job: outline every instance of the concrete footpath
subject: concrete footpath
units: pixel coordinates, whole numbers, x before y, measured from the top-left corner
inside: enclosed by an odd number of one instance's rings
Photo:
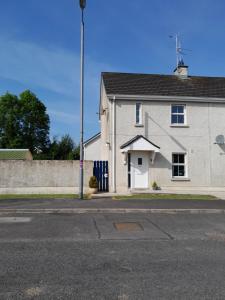
[[[180,213],[188,212],[193,213],[225,213],[225,200],[156,200],[140,199],[118,200],[114,200],[111,198],[102,198],[100,199],[85,200],[73,199],[16,199],[0,200],[0,213],[8,213],[12,212],[17,213],[80,213],[133,213],[137,212],[144,213]]]
[[[222,190],[218,188],[214,188],[216,189],[203,189],[193,190],[187,189],[189,190],[184,189],[178,190],[171,189],[155,190],[146,190],[145,192],[137,190],[131,193],[127,193],[119,194],[125,196],[133,194],[176,194],[187,195],[191,194],[200,195],[209,195],[217,197],[218,199],[225,200],[225,191]],[[112,193],[106,192],[108,193],[99,193],[92,196],[92,198],[97,198],[95,199],[101,198],[114,197],[119,195],[116,193]]]

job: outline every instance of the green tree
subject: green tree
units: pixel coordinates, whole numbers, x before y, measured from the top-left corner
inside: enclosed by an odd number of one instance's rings
[[[73,153],[74,159],[75,160],[79,160],[80,158],[80,145],[77,145],[74,149]]]
[[[40,152],[46,152],[49,146],[49,129],[50,123],[48,114],[46,112],[46,108],[44,104],[30,91],[26,89],[19,97],[12,95],[8,93],[0,98],[0,148],[29,148],[33,154]]]
[[[49,145],[49,132],[50,122],[48,114],[46,112],[46,108],[44,104],[36,97],[36,95],[27,90],[21,94],[19,99],[20,107],[20,114],[21,132],[23,139],[23,144],[25,147],[30,149],[33,153],[41,151],[44,152]]]
[[[73,159],[73,152],[75,145],[72,139],[69,135],[64,135],[61,139],[61,140],[58,145],[58,155],[57,159],[67,160],[69,159]]]
[[[62,137],[59,141],[55,136],[48,149],[45,153],[41,153],[35,156],[36,159],[41,159],[60,160],[75,160],[79,159],[79,155],[78,148],[75,144],[72,138],[67,134],[67,135],[62,136]]]
[[[21,141],[20,128],[21,126],[19,118],[19,102],[17,96],[12,95],[8,93],[6,94],[0,98],[0,148],[16,148],[20,147],[22,140]]]

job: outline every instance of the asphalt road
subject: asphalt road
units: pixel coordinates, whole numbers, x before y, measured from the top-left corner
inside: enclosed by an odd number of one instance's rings
[[[108,299],[124,300],[132,299],[225,299],[225,287],[224,283],[225,273],[225,218],[223,214],[98,214],[55,214],[43,215],[39,214],[13,215],[7,215],[1,214],[0,219],[0,300],[21,299]]]

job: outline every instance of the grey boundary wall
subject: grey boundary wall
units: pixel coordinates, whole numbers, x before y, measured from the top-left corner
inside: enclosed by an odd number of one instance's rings
[[[0,161],[0,194],[45,194],[78,193],[79,189],[79,171],[80,165],[79,161],[68,161],[42,160],[26,161],[9,160],[5,161]],[[93,174],[93,161],[84,161],[84,192],[88,192],[88,183],[90,178]]]

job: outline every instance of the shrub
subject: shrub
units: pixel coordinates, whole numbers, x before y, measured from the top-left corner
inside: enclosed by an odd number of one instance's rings
[[[158,190],[159,188],[155,180],[152,184],[152,189],[154,190]]]
[[[89,182],[89,187],[92,188],[98,188],[98,182],[96,177],[95,176],[91,176]]]

